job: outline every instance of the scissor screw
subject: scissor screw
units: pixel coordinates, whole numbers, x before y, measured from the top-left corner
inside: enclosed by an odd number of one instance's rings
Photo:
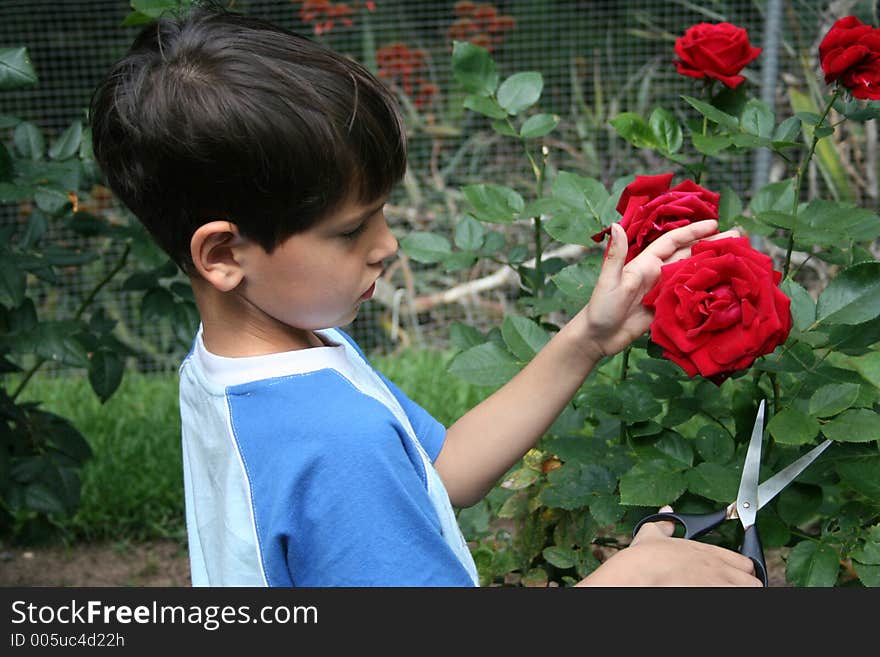
[[[750,508],[750,502],[746,501],[742,503],[743,508]]]

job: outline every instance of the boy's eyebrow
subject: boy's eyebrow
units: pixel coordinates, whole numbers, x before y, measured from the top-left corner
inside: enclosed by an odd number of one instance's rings
[[[362,213],[353,217],[348,218],[342,222],[345,225],[351,225],[360,224],[380,210],[387,202],[388,198],[383,198],[381,201]]]

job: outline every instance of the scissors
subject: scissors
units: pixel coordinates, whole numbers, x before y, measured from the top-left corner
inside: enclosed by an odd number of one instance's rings
[[[665,520],[678,522],[684,527],[686,539],[699,538],[729,519],[739,519],[744,529],[744,537],[739,552],[754,561],[756,575],[763,583],[764,587],[768,586],[767,570],[762,547],[756,524],[757,511],[769,502],[801,473],[832,443],[826,440],[759,485],[758,484],[763,434],[765,401],[763,399],[760,404],[743,466],[739,489],[736,500],[720,511],[706,514],[687,514],[671,512],[662,512],[650,515],[639,521],[634,530],[634,535],[644,523]]]

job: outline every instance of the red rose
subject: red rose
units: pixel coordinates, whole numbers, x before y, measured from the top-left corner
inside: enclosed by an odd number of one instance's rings
[[[777,287],[782,275],[774,270],[771,259],[753,248],[747,237],[700,241],[692,246],[692,256],[663,266],[658,284],[643,298],[643,305],[655,312],[651,327],[651,340],[662,347],[664,356],[680,365],[690,377],[700,374],[719,385],[732,373],[748,368],[757,357],[772,352],[776,346],[785,342],[791,329],[790,299]]]
[[[679,58],[675,63],[680,74],[698,78],[708,77],[719,80],[730,88],[735,88],[744,81],[744,77],[738,74],[748,64],[759,56],[762,49],[751,46],[746,29],[727,23],[701,23],[688,28],[683,36],[676,40],[675,51]]]
[[[669,186],[673,173],[650,176],[639,176],[625,188],[617,205],[617,211],[623,216],[619,223],[625,229],[628,240],[627,263],[665,232],[703,219],[717,219],[720,195],[704,188],[687,179],[670,190]],[[600,241],[611,232],[609,228],[592,236],[593,241]]]
[[[855,16],[847,16],[835,22],[819,46],[819,56],[826,83],[830,83],[839,80],[852,94],[855,98],[880,100],[880,30],[864,24]]]

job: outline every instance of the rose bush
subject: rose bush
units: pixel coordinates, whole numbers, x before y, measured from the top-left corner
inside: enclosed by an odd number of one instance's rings
[[[675,51],[679,58],[675,63],[679,73],[696,78],[708,78],[717,80],[732,88],[738,87],[746,78],[738,73],[761,54],[761,49],[751,46],[746,30],[729,23],[723,22],[718,24],[701,23],[688,28],[683,36],[676,40]]]
[[[465,323],[453,325],[451,373],[477,385],[498,386],[512,378],[546,343],[565,314],[577,312],[589,298],[603,254],[590,252],[573,264],[546,254],[558,244],[592,247],[612,222],[626,222],[633,249],[643,246],[667,225],[715,210],[722,230],[739,225],[751,237],[709,240],[694,247],[692,256],[664,269],[658,287],[647,297],[655,312],[652,341],[644,335],[627,350],[600,363],[534,450],[509,472],[484,503],[461,511],[458,518],[471,541],[483,583],[568,584],[581,579],[597,566],[600,552],[626,544],[636,521],[666,503],[685,513],[713,511],[736,497],[739,473],[759,402],[767,399],[768,421],[762,465],[770,472],[782,469],[825,437],[836,443],[761,511],[757,521],[767,556],[782,552],[788,582],[797,586],[880,585],[880,269],[872,248],[880,234],[877,212],[835,199],[813,170],[844,131],[855,153],[869,145],[863,123],[880,117],[879,104],[848,97],[843,77],[825,95],[817,88],[811,105],[779,118],[776,108],[748,95],[748,84],[729,85],[712,76],[675,112],[656,106],[647,119],[634,112],[620,112],[609,123],[643,160],[641,175],[624,174],[609,184],[556,166],[557,140],[542,139],[561,125],[560,117],[534,110],[544,86],[540,73],[528,70],[502,78],[487,51],[459,42],[453,48],[453,72],[466,93],[463,106],[484,116],[495,133],[519,141],[534,175],[534,186],[472,183],[461,189],[466,208],[448,234],[412,232],[400,245],[410,257],[423,263],[441,263],[445,275],[484,259],[507,264],[520,275],[515,309],[487,333]],[[743,198],[726,184],[715,198],[708,179],[757,147],[771,150],[779,176]],[[696,61],[736,64],[719,72],[730,81],[753,56],[746,33],[725,27],[729,39],[696,39],[702,28],[686,40],[704,51]],[[737,548],[742,532],[730,522],[718,534],[726,547]],[[488,521],[496,516],[514,521],[516,532],[493,531]],[[528,224],[533,244],[526,246],[514,224]],[[684,190],[669,185],[678,174],[691,181]],[[792,106],[804,95],[792,86]]]
[[[673,188],[669,187],[674,174],[669,173],[652,176],[636,176],[635,180],[624,188],[615,210],[623,215],[619,222],[626,232],[628,240],[627,263],[644,250],[649,244],[666,232],[693,222],[706,219],[717,219],[720,194],[708,190],[687,179]],[[592,236],[593,241],[602,241],[610,232],[610,227]]]
[[[837,20],[819,45],[819,56],[826,83],[838,81],[850,91],[855,98],[879,100],[880,96],[880,30],[864,24],[856,16],[848,16]]]
[[[680,365],[690,377],[702,375],[720,386],[731,374],[749,368],[758,357],[770,353],[787,339],[792,326],[789,299],[778,287],[782,277],[768,256],[754,249],[747,238],[728,238],[699,242],[692,247],[692,256],[664,266],[658,284],[643,298],[643,304],[655,312],[650,330],[651,340],[663,348],[663,355]]]

